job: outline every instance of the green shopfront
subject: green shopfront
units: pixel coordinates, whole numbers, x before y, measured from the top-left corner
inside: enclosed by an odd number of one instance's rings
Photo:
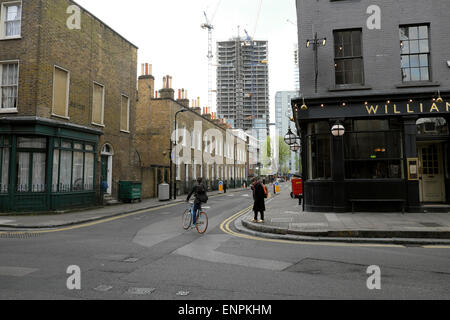
[[[98,130],[73,124],[35,117],[10,117],[8,118],[0,118],[0,212],[28,212],[64,210],[79,207],[87,207],[95,205],[98,200],[98,188],[95,182],[98,145],[99,138],[102,132]]]

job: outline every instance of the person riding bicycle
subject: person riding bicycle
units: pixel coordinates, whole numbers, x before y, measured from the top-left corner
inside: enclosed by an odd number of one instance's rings
[[[197,213],[201,211],[201,204],[203,203],[207,203],[208,199],[207,193],[206,192],[206,188],[202,182],[203,182],[203,178],[198,178],[197,180],[197,184],[195,184],[192,190],[189,194],[186,201],[188,203],[192,195],[195,197],[193,211],[193,225],[195,226],[196,223]]]

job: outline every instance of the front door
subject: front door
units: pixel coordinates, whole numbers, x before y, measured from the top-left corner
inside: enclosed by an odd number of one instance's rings
[[[445,202],[445,186],[443,165],[442,144],[435,143],[431,144],[424,144],[419,146],[419,157],[421,170],[420,171],[420,198],[421,202]]]
[[[101,173],[100,171],[101,177],[101,184],[102,188],[105,182],[108,184],[108,187],[106,191],[104,192],[109,193],[109,188],[110,190],[108,175],[108,168],[109,156],[106,156],[102,155],[101,158]]]

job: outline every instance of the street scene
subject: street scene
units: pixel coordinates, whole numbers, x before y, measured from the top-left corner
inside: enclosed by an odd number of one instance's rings
[[[235,0],[166,1],[158,3],[130,0],[128,5],[136,14],[128,15],[122,4],[108,0],[0,0],[0,300],[135,300],[170,303],[164,309],[171,319],[217,319],[246,317],[279,318],[281,302],[295,310],[295,301],[326,300],[450,300],[450,54],[448,1],[378,0],[346,1],[250,0],[243,4]]]

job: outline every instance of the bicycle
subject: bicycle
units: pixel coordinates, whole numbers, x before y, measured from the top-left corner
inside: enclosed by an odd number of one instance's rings
[[[202,211],[198,212],[196,222],[195,228],[197,229],[198,233],[203,234],[205,233],[208,227],[208,217],[206,213]],[[190,208],[185,211],[183,215],[182,220],[183,229],[186,230],[193,228],[193,212],[194,204],[191,204]]]

